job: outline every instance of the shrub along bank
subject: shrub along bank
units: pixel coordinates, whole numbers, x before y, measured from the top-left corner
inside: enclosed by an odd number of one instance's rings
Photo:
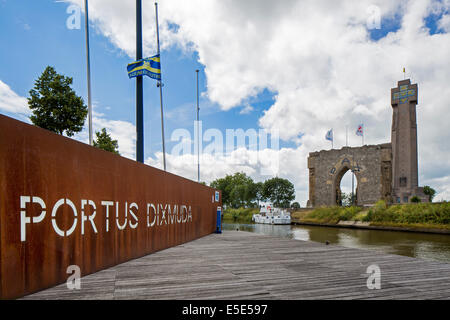
[[[368,222],[372,225],[384,226],[430,228],[450,229],[450,203],[424,203],[397,205],[387,206],[384,201],[379,201],[370,209],[363,209],[359,207],[324,207],[313,209],[307,212],[294,212],[292,215],[293,219],[297,219],[301,222],[311,222],[331,224],[336,224],[342,221],[357,221]]]
[[[242,208],[234,209],[230,208],[230,209],[225,210],[223,216],[223,221],[226,222],[247,223],[251,223],[253,214],[255,214],[259,213],[259,208]]]

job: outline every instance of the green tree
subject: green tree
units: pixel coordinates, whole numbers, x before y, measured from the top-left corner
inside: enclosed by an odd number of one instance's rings
[[[255,201],[257,192],[257,188],[251,177],[242,172],[238,172],[233,175],[227,175],[226,177],[217,179],[211,182],[210,186],[214,188],[218,189],[222,191],[222,201],[224,205],[229,206],[233,208],[246,207],[250,207],[255,206],[254,200]]]
[[[233,208],[239,208],[244,207],[247,203],[246,198],[247,190],[247,186],[244,184],[238,184],[231,188],[230,195],[230,203]]]
[[[422,200],[418,197],[416,196],[412,196],[414,197],[411,197],[410,201],[413,203],[420,203],[421,201]]]
[[[264,197],[264,183],[262,182],[258,182],[254,184],[256,189],[256,199],[258,203],[258,207],[259,205],[259,203],[266,200]]]
[[[296,210],[301,208],[300,204],[298,202],[294,202],[291,204],[291,208]]]
[[[230,192],[231,176],[227,175],[227,176],[223,178],[219,178],[215,180],[210,183],[210,187],[217,189],[222,191],[222,202],[224,206],[230,206]]]
[[[35,82],[34,89],[30,90],[30,97],[28,101],[29,106],[32,111],[30,118],[33,124],[40,127],[62,135],[65,133],[69,137],[82,130],[88,111],[84,103],[82,98],[77,96],[70,86],[74,79],[57,73],[53,67],[48,66],[41,75]]]
[[[259,202],[258,198],[259,188],[259,183],[255,183],[250,177],[247,178],[249,178],[246,182],[246,191],[245,195],[246,207],[249,208],[253,208],[258,206]]]
[[[435,196],[436,192],[436,190],[435,190],[429,186],[424,186],[424,193],[428,196],[429,200],[429,202],[433,202],[432,201]]]
[[[264,197],[272,202],[274,206],[278,207],[287,208],[289,207],[291,201],[295,199],[295,189],[293,184],[289,180],[277,177],[264,181],[264,189],[263,191]]]
[[[119,151],[118,150],[118,141],[111,138],[110,133],[109,135],[104,127],[100,132],[96,132],[96,138],[93,142],[94,147],[100,148],[100,149],[114,153],[120,155]]]
[[[350,193],[346,193],[342,192],[341,196],[342,206],[351,206],[352,204],[352,194]]]

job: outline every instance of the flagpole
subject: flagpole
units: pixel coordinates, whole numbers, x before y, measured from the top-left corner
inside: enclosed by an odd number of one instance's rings
[[[196,72],[197,78],[197,149],[198,167],[198,182],[200,182],[200,156],[199,158],[200,150],[200,143],[199,138],[200,140],[199,133],[199,71],[197,68]]]
[[[90,67],[90,57],[89,34],[89,30],[88,7],[88,0],[85,0],[85,27],[86,45],[86,49],[87,71],[87,76],[88,98],[88,116],[89,138],[89,143],[92,147],[93,144],[92,115],[91,90]]]
[[[346,146],[348,146],[348,126],[346,126]]]
[[[363,124],[362,129],[363,129],[362,136],[362,146],[364,146],[364,135],[365,129]]]
[[[137,76],[136,79],[136,161],[143,163],[144,157],[144,151],[143,142],[144,138],[143,131],[143,76]],[[142,4],[141,0],[136,0],[136,60],[138,61],[142,59]]]
[[[160,79],[157,84],[157,88],[158,86],[160,90],[160,99],[161,121],[162,140],[163,156],[163,163],[164,171],[166,171],[166,156],[165,147],[164,126],[163,107],[162,86],[163,88],[162,77],[162,69]],[[161,62],[160,50],[159,37],[159,33],[158,12],[158,5],[156,1],[155,4],[156,25],[157,37],[157,53]]]

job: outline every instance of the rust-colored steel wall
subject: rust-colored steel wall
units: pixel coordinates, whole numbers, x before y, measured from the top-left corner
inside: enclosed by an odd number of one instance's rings
[[[46,130],[0,115],[0,298],[5,299],[15,298],[68,281],[67,266],[78,265],[83,276],[147,254],[201,237],[214,232],[216,223],[216,208],[221,205],[221,193],[218,202],[215,198],[215,190],[195,182],[52,133]]]

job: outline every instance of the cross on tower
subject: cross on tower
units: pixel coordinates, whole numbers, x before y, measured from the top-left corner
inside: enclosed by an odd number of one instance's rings
[[[398,87],[396,88],[392,88],[391,91],[391,105],[395,105],[402,104],[408,102],[415,102],[417,105],[417,84],[415,84],[411,85],[409,79],[401,81],[398,82]]]

